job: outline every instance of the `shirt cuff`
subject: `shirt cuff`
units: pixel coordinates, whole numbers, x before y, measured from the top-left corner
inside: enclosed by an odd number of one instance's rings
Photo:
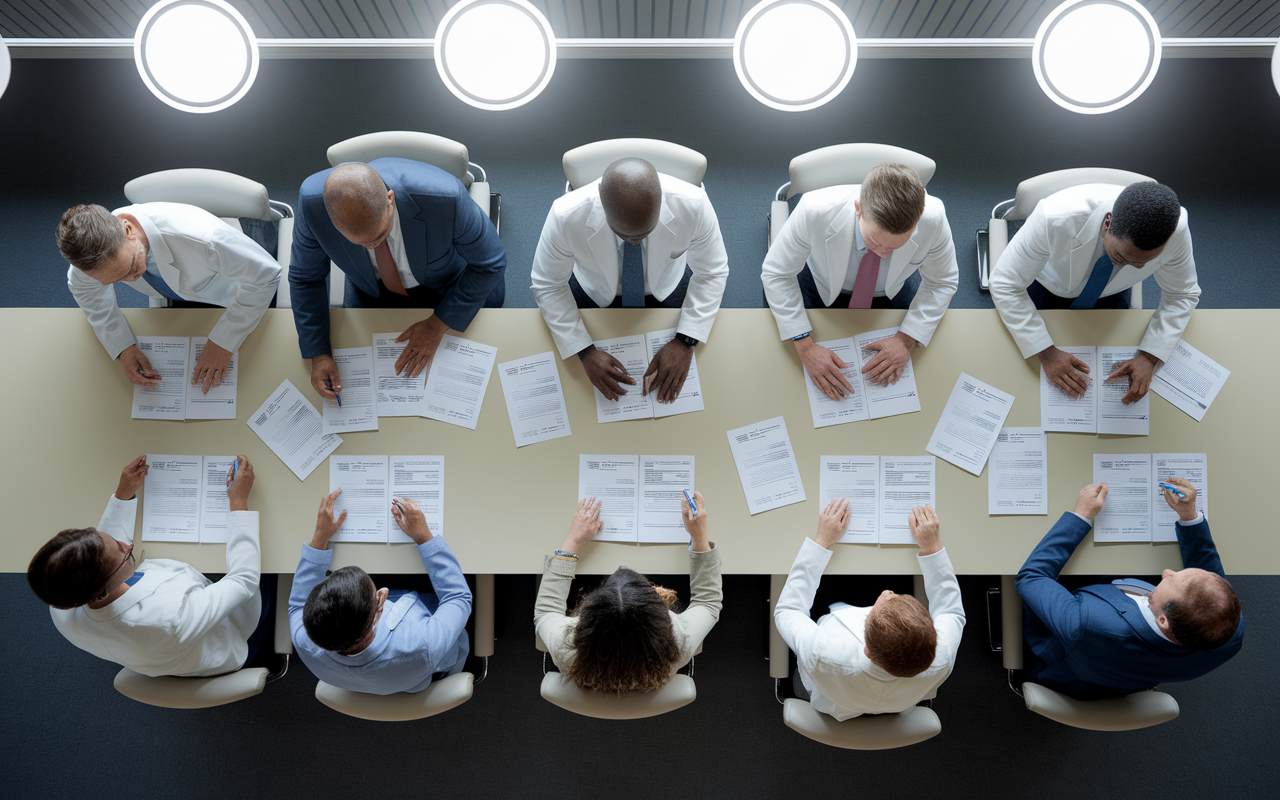
[[[1068,513],[1070,513],[1083,521],[1092,528],[1092,524],[1093,525],[1092,521],[1077,513],[1072,511]]]
[[[544,560],[544,571],[561,576],[574,577],[576,574],[577,561],[559,558],[552,556],[547,556]]]
[[[1190,526],[1197,525],[1204,521],[1204,513],[1198,511],[1196,518],[1190,521],[1177,520],[1177,524],[1181,526]]]
[[[302,547],[301,560],[319,565],[327,569],[331,564],[334,553],[333,549],[318,550],[304,543]]]
[[[433,534],[432,538],[426,542],[415,545],[417,551],[424,560],[428,557],[446,546],[444,542],[443,537]]]

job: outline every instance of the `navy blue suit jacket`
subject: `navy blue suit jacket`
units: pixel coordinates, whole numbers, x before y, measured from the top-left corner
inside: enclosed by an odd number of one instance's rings
[[[1234,656],[1242,647],[1243,619],[1231,641],[1211,651],[1196,651],[1167,641],[1154,632],[1135,603],[1116,586],[1109,584],[1088,586],[1073,593],[1057,582],[1059,573],[1092,526],[1073,513],[1065,513],[1028,557],[1016,578],[1016,588],[1026,607],[1025,634],[1029,645],[1042,663],[1031,668],[1025,678],[1079,699],[1111,697],[1149,689],[1161,683],[1189,680],[1207,673]],[[1205,518],[1196,525],[1176,526],[1184,565],[1225,575]]]
[[[383,158],[368,162],[394,193],[410,271],[422,286],[441,291],[443,295],[433,312],[453,330],[464,331],[492,291],[504,280],[506,253],[495,229],[458,179],[436,167],[407,159]],[[331,223],[323,202],[323,184],[332,170],[325,170],[307,178],[300,191],[288,276],[301,352],[304,359],[330,353],[327,279],[331,259],[362,292],[376,297],[380,292],[376,273],[369,261],[367,250],[347,240]]]

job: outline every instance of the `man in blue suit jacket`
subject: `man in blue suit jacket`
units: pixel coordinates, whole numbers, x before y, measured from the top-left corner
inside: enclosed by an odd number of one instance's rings
[[[1016,588],[1025,605],[1025,636],[1039,663],[1029,668],[1025,679],[1082,700],[1113,697],[1153,688],[1158,683],[1189,680],[1209,672],[1235,655],[1241,649],[1243,630],[1239,599],[1225,578],[1205,517],[1195,509],[1195,489],[1185,480],[1173,479],[1186,496],[1182,499],[1162,488],[1164,499],[1178,514],[1177,532],[1184,570],[1165,570],[1157,587],[1132,579],[1070,591],[1057,582],[1061,570],[1090,529],[1092,518],[1101,510],[1108,488],[1104,482],[1082,488],[1074,513],[1065,513],[1030,555],[1017,576]]]
[[[294,228],[289,281],[302,356],[312,359],[312,386],[331,401],[342,388],[330,348],[327,279],[330,260],[344,272],[354,288],[358,306],[434,308],[434,314],[406,329],[397,341],[408,342],[395,367],[415,377],[425,369],[446,330],[464,331],[480,307],[500,307],[504,302],[506,253],[495,229],[458,179],[436,167],[407,159],[381,158],[367,164],[349,163],[311,175],[302,186]]]

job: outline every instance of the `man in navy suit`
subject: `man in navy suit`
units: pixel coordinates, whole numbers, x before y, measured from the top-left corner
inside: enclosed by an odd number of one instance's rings
[[[1057,582],[1059,573],[1091,528],[1091,519],[1101,510],[1108,491],[1107,483],[1089,485],[1080,491],[1074,513],[1065,513],[1026,560],[1016,579],[1016,589],[1025,604],[1025,637],[1039,663],[1029,667],[1025,679],[1079,699],[1102,699],[1150,689],[1160,683],[1190,680],[1212,670],[1234,656],[1242,647],[1243,629],[1240,601],[1226,579],[1205,518],[1195,507],[1195,489],[1187,481],[1174,478],[1170,482],[1177,485],[1185,497],[1161,489],[1165,501],[1178,513],[1177,532],[1184,570],[1165,570],[1158,586],[1130,579],[1070,591]]]
[[[408,342],[396,365],[397,374],[419,375],[427,366],[446,331],[464,331],[480,307],[502,307],[505,295],[506,253],[493,225],[469,195],[462,182],[437,167],[405,159],[383,157],[367,164],[349,163],[311,175],[301,187],[288,276],[302,357],[312,359],[311,383],[318,393],[333,401],[341,386],[337,368],[330,351],[327,279],[330,260],[344,272],[354,288],[356,307],[432,307],[435,313],[407,328],[396,341]]]

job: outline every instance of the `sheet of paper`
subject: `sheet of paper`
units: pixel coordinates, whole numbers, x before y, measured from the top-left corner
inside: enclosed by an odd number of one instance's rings
[[[961,372],[925,450],[975,475],[981,474],[1001,428],[1015,400],[1014,396],[993,387],[965,373]]]
[[[1153,542],[1177,542],[1176,525],[1179,516],[1168,504],[1160,492],[1158,483],[1173,477],[1183,478],[1196,489],[1196,509],[1207,516],[1209,494],[1207,453],[1157,453],[1152,455],[1153,471],[1152,489],[1153,493]]]
[[[188,364],[189,339],[185,337],[151,336],[140,336],[136,338],[138,350],[150,361],[152,372],[160,375],[162,379],[155,387],[134,386],[131,418],[138,419],[184,420],[185,416],[186,398],[186,386],[190,379]]]
[[[864,380],[866,402],[870,419],[921,411],[912,364],[909,359],[898,382],[888,386],[880,386]],[[861,334],[854,337],[858,355],[857,364],[859,372],[873,358],[877,355],[877,351],[868,349],[866,345],[894,336],[899,329],[895,327]]]
[[[876,544],[879,537],[878,502],[879,456],[820,456],[820,487],[819,512],[826,507],[831,500],[842,498],[849,500],[850,517],[848,527],[839,542],[844,543]]]
[[[1096,387],[1099,381],[1099,372],[1096,366],[1096,348],[1092,346],[1059,346],[1060,349],[1089,365],[1088,386],[1084,395],[1078,398],[1072,398],[1048,381],[1044,368],[1040,367],[1040,400],[1042,429],[1046,431],[1097,433],[1097,394]]]
[[[543,353],[499,364],[498,369],[515,442],[517,447],[571,435],[570,425],[554,352]]]
[[[395,342],[400,333],[374,333],[373,337],[374,371],[376,383],[376,409],[379,417],[420,416],[422,398],[425,393],[424,387],[427,375],[421,373],[416,377],[409,377],[407,369],[400,375],[395,374],[395,364],[408,342]]]
[[[475,430],[485,393],[491,376],[498,349],[447,334],[443,338],[431,362],[421,409],[421,416]]]
[[[1041,427],[1002,427],[990,456],[988,474],[988,515],[1047,515],[1047,435]]]
[[[236,386],[239,356],[237,351],[232,354],[219,386],[210,386],[208,394],[202,393],[203,382],[192,385],[190,370],[186,375],[185,379],[186,388],[185,419],[236,419]],[[207,342],[207,337],[191,337],[188,362],[193,371]]]
[[[200,539],[200,505],[202,481],[202,458],[198,456],[164,455],[148,454],[146,458],[149,468],[144,481],[142,541],[153,541],[199,543]]]
[[[621,362],[628,374],[636,382],[634,386],[623,385],[627,393],[616,400],[609,400],[593,385],[598,423],[604,423],[636,419],[652,418],[655,414],[649,397],[642,395],[642,379],[648,364],[645,338],[642,334],[594,342],[596,349],[606,352]]]
[[[614,541],[638,543],[637,524],[639,502],[638,481],[639,456],[580,454],[579,465],[578,498],[583,499],[594,497],[601,503],[600,520],[605,527],[593,538],[598,541]]]
[[[1183,340],[1179,340],[1168,360],[1153,376],[1151,390],[1199,422],[1203,417],[1231,374],[1229,370]]]
[[[917,456],[909,457],[882,456],[880,460],[881,470],[879,492],[880,521],[879,543],[884,544],[914,544],[907,518],[914,507],[929,504],[936,508],[935,495],[936,462],[934,458]]]
[[[378,418],[373,371],[373,347],[358,348],[335,348],[332,354],[338,370],[342,390],[339,394],[340,402],[323,398],[323,420],[325,433],[335,433],[378,430]]]
[[[203,460],[200,504],[200,540],[201,544],[214,543],[227,543],[228,537],[227,516],[229,512],[229,498],[227,494],[227,475],[236,459],[234,456],[205,456]]]
[[[754,514],[802,501],[806,498],[784,418],[780,416],[726,432],[750,514]]]
[[[247,424],[272,451],[301,480],[305,480],[312,471],[342,443],[341,436],[323,433],[321,415],[287,378],[248,419]]]
[[[817,344],[830,350],[848,366],[840,371],[855,389],[854,394],[848,394],[839,401],[832,400],[814,385],[809,371],[804,368],[804,378],[815,429],[823,427],[868,419],[866,396],[859,370],[859,360],[854,348],[854,341],[852,337],[826,341]]]
[[[1109,383],[1105,381],[1119,363],[1137,356],[1137,347],[1122,347],[1098,346],[1098,368],[1096,372],[1096,384],[1098,388],[1098,434],[1149,435],[1150,394],[1127,406],[1122,403],[1122,399],[1129,389],[1129,382],[1126,376]]]
[[[423,513],[430,531],[436,536],[444,536],[444,456],[390,456],[390,498],[409,498],[415,501]],[[395,523],[388,507],[388,521],[389,543],[413,542]]]
[[[685,381],[677,398],[670,404],[658,403],[655,396],[652,404],[654,417],[662,417],[705,410],[704,406],[698,373],[696,351],[691,356],[690,366]],[[676,327],[649,333],[645,335],[647,346],[647,358],[651,362],[658,352],[675,337]]]
[[[346,511],[348,515],[337,534],[332,537],[332,542],[363,542],[386,543],[388,539],[390,496],[388,482],[388,456],[330,456],[330,493],[339,488],[343,491],[336,499],[334,506],[335,518]]]
[[[687,543],[691,540],[684,527],[682,513],[682,504],[688,506],[683,490],[688,490],[691,496],[695,487],[695,458],[691,455],[661,456],[641,456],[639,469],[640,487],[640,497],[638,541],[644,543]]]
[[[1152,542],[1151,521],[1155,486],[1152,481],[1152,459],[1150,454],[1109,455],[1093,454],[1093,483],[1107,482],[1108,491],[1103,508],[1093,521],[1094,541],[1099,543],[1110,542]]]

